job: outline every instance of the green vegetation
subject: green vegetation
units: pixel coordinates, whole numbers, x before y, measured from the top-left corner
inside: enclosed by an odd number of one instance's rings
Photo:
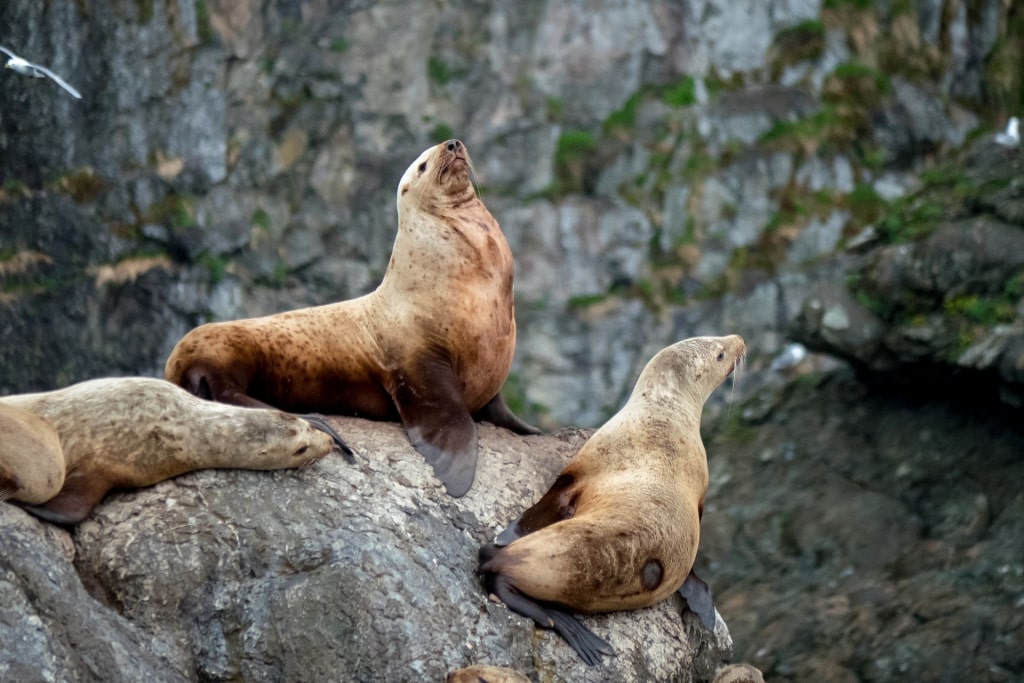
[[[269,231],[271,226],[271,220],[269,215],[261,206],[254,211],[251,221],[253,226],[255,226],[265,231]]]
[[[454,137],[454,132],[451,126],[444,124],[436,124],[430,133],[431,140],[442,142],[450,139]]]
[[[145,24],[149,22],[153,17],[154,13],[154,0],[136,0],[136,5],[138,10],[139,20],[140,23]]]
[[[331,39],[329,46],[330,51],[337,53],[344,53],[351,47],[347,40],[342,37],[336,37]]]
[[[554,97],[548,97],[545,101],[545,107],[546,117],[548,121],[556,122],[561,120],[564,110],[564,104],[561,99]]]
[[[872,9],[873,5],[872,0],[825,0],[824,5],[824,9],[832,9],[849,8],[861,11],[866,11]]]
[[[824,24],[815,20],[808,20],[780,31],[775,37],[773,49],[772,70],[776,77],[781,73],[784,67],[806,61],[819,59],[824,53],[826,32]]]
[[[609,295],[607,294],[587,294],[583,295],[577,295],[570,298],[568,302],[568,308],[577,310],[583,309],[607,300]]]
[[[208,43],[212,41],[213,37],[213,31],[210,19],[209,9],[205,0],[195,0],[194,6],[196,15],[197,29],[198,37],[201,43]]]
[[[197,258],[198,264],[207,269],[209,276],[209,281],[211,285],[219,284],[223,279],[227,270],[228,261],[226,257],[222,255],[214,255],[207,251],[205,251]]]
[[[972,295],[954,297],[945,301],[942,307],[946,313],[953,316],[961,316],[970,322],[976,323],[989,328],[1004,322],[1010,322],[1014,320],[1014,300],[1005,298],[985,297]]]
[[[603,125],[603,129],[605,133],[609,133],[619,129],[627,131],[633,130],[636,120],[637,111],[644,97],[640,91],[630,96],[621,108],[609,115]]]
[[[667,104],[674,107],[682,107],[691,105],[696,103],[696,84],[694,79],[688,76],[676,85],[668,87],[663,91],[662,96],[663,101]]]
[[[164,225],[176,231],[195,225],[193,215],[192,200],[176,194],[172,194],[153,204],[146,211],[143,219],[144,223],[152,223]]]
[[[439,85],[447,85],[453,79],[454,75],[453,70],[444,62],[439,58],[435,56],[429,56],[427,65],[428,75],[431,81]]]

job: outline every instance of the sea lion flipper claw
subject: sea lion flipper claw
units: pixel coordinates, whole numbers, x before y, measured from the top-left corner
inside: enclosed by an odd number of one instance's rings
[[[716,624],[715,610],[710,587],[691,570],[681,587],[677,591],[687,603],[687,607],[699,617],[703,625],[709,630],[713,631]]]
[[[296,416],[304,420],[317,429],[331,436],[337,446],[341,451],[346,460],[350,463],[355,463],[354,452],[331,425],[327,421],[322,415],[310,413],[308,414],[298,414]]]

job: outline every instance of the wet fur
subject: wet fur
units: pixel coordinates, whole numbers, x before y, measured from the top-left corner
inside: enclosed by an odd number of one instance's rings
[[[480,570],[487,588],[517,612],[533,618],[540,626],[556,628],[589,664],[595,662],[589,631],[563,633],[552,617],[552,610],[589,613],[641,608],[663,600],[685,584],[699,590],[699,584],[688,582],[699,541],[699,528],[708,482],[707,461],[699,430],[703,405],[710,393],[732,372],[746,351],[741,337],[685,339],[659,352],[645,367],[627,404],[589,439],[540,500],[480,552]]]
[[[297,417],[275,410],[249,410],[204,401],[163,380],[147,378],[112,378],[83,382],[58,391],[2,397],[0,404],[29,412],[49,422],[59,437],[61,453],[56,488],[52,495],[31,499],[15,494],[12,499],[26,503],[23,507],[40,518],[60,524],[74,524],[85,518],[110,490],[148,486],[189,471],[210,468],[275,469],[304,467],[330,453],[334,445],[330,436]]]
[[[470,159],[460,142],[451,140],[426,150],[406,171],[398,187],[399,229],[384,280],[374,292],[356,299],[259,318],[203,325],[189,332],[173,349],[165,368],[165,378],[195,394],[240,406],[277,408],[288,411],[354,415],[381,420],[401,419],[413,446],[427,459],[452,496],[462,496],[472,484],[477,460],[476,419],[484,419],[519,433],[540,433],[510,413],[499,392],[511,366],[516,334],[513,300],[513,258],[500,227],[477,196],[469,179]]]

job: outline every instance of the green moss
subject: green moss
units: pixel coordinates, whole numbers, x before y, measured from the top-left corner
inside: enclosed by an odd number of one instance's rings
[[[570,297],[568,301],[568,308],[577,310],[583,309],[607,300],[609,296],[608,294],[591,294],[587,295],[578,295]]]
[[[848,203],[854,220],[858,225],[863,226],[877,221],[885,212],[887,204],[870,183],[861,183],[855,187],[848,197]]]
[[[192,213],[193,200],[173,194],[151,205],[147,210],[144,216],[144,222],[166,225],[175,231],[195,225]]]
[[[579,130],[570,130],[562,134],[557,142],[556,155],[556,162],[560,164],[574,163],[583,159],[598,146],[598,140],[594,135],[588,132]]]
[[[866,11],[872,9],[873,5],[872,0],[825,0],[824,5],[824,9],[834,9],[849,8],[860,11]]]
[[[1001,323],[1014,321],[1014,308],[1012,303],[1006,300],[972,295],[954,297],[945,301],[943,307],[946,313],[953,316],[962,316],[967,320],[989,328]]]
[[[637,111],[643,98],[642,94],[638,92],[633,94],[624,104],[623,107],[609,115],[604,123],[603,128],[605,132],[610,132],[618,129],[622,129],[627,131],[632,130],[635,124],[636,120]]]
[[[216,285],[222,281],[226,273],[228,261],[223,255],[214,255],[205,251],[197,257],[198,263],[208,271],[210,285]]]
[[[451,126],[444,124],[436,124],[430,133],[431,140],[441,142],[454,138],[454,133],[453,129]]]
[[[439,85],[446,85],[451,81],[454,75],[452,70],[446,63],[436,56],[432,56],[428,58],[427,69],[430,80]]]
[[[212,41],[213,37],[213,30],[210,21],[210,16],[209,9],[205,0],[195,0],[194,4],[196,16],[197,28],[198,37],[201,43],[208,43]]]
[[[667,104],[674,107],[679,107],[688,106],[696,103],[696,83],[694,79],[688,76],[677,84],[668,87],[663,91],[662,96],[663,101]]]
[[[876,97],[881,94],[885,94],[891,91],[891,84],[888,77],[875,69],[856,61],[839,64],[833,73],[833,77],[844,83],[843,91],[841,98],[847,100],[855,100],[860,103],[867,104],[863,97]]]
[[[349,50],[350,46],[349,42],[344,37],[336,37],[331,39],[329,46],[330,51],[337,53],[343,53]]]
[[[107,192],[110,186],[109,182],[98,175],[90,168],[80,168],[58,178],[56,185],[58,190],[70,196],[77,203],[91,203]]]
[[[252,225],[253,225],[265,231],[269,231],[271,226],[271,220],[269,215],[263,208],[257,208],[252,217]]]
[[[545,99],[545,111],[547,120],[553,122],[557,122],[561,120],[564,110],[564,104],[561,99],[554,97],[549,97]]]
[[[824,54],[826,30],[822,22],[815,20],[808,20],[780,31],[775,37],[774,46],[773,70],[776,74],[781,73],[783,67],[806,61],[817,60]]]
[[[138,10],[138,14],[140,23],[145,24],[152,20],[154,13],[154,0],[136,0],[136,6]]]

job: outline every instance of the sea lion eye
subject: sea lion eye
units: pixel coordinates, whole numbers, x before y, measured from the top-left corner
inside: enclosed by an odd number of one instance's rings
[[[305,453],[308,449],[308,446],[304,445],[296,451],[296,455],[301,455]]]
[[[419,165],[418,170],[420,174],[422,174],[426,171],[427,167],[427,162],[424,162]]]
[[[724,351],[720,351],[717,356],[717,360],[719,361],[723,361],[725,357],[725,355]]]

